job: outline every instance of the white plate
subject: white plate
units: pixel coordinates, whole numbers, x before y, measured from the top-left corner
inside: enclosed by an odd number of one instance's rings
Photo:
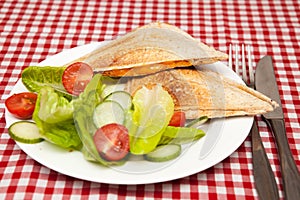
[[[132,156],[126,164],[122,166],[108,168],[85,160],[80,152],[75,151],[71,152],[67,151],[45,141],[37,144],[25,144],[17,142],[18,146],[30,157],[43,165],[60,173],[81,179],[95,182],[115,184],[142,184],[162,182],[176,179],[188,176],[202,171],[217,164],[230,155],[243,143],[250,130],[253,118],[251,117],[236,117],[232,118],[213,120],[202,128],[206,131],[206,136],[195,143],[191,145],[186,145],[183,152],[179,158],[170,162],[156,163],[145,161],[142,157],[136,156]],[[41,66],[59,66],[69,62],[87,53],[104,44],[104,41],[99,43],[94,43],[78,47],[64,51],[48,58],[39,64]],[[235,80],[242,82],[238,76],[221,62],[203,66],[209,68]],[[205,155],[200,156],[200,152],[203,151],[203,144],[208,141],[207,139],[210,134],[215,134],[216,140],[211,144],[212,148]],[[27,91],[20,79],[10,94]],[[6,111],[5,115],[6,119],[7,127],[17,120]]]

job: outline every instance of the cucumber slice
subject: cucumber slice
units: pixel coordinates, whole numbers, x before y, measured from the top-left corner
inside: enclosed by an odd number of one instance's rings
[[[106,85],[101,94],[101,97],[104,99],[112,93],[116,91],[116,86],[114,85]]]
[[[107,96],[104,100],[112,100],[117,102],[121,105],[124,110],[129,110],[132,106],[132,98],[130,94],[124,91],[116,91],[114,92],[113,92]]]
[[[145,155],[144,156],[146,160],[154,162],[161,162],[168,161],[174,159],[180,155],[181,151],[181,146],[177,144],[169,144],[167,145],[162,145],[158,146],[151,152]]]
[[[39,130],[35,123],[27,121],[19,121],[14,123],[9,127],[8,131],[11,138],[19,142],[31,144],[38,143],[44,140],[39,133]]]
[[[123,109],[119,103],[111,100],[107,100],[103,102],[96,107],[93,114],[93,121],[97,128],[99,128],[107,124],[114,123],[123,124],[125,120],[125,114]]]
[[[202,116],[198,118],[193,120],[186,124],[186,127],[197,127],[203,124],[208,121],[209,118],[206,116]]]
[[[122,86],[120,86],[120,80],[115,78],[113,78],[106,76],[102,76],[101,78],[102,84],[103,82],[104,87],[101,94],[101,98],[103,99],[113,92],[119,90],[121,90]]]

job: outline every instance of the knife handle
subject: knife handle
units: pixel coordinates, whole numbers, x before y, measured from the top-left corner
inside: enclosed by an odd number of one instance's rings
[[[286,131],[285,127],[284,120],[280,119],[266,119],[267,123],[271,126],[273,134],[274,134],[279,154],[280,163],[282,176],[285,199],[290,200],[299,200],[300,198],[300,176],[299,172],[292,155],[290,149],[286,135]]]
[[[277,200],[279,199],[279,195],[277,186],[274,174],[272,170],[271,166],[264,148],[261,138],[259,134],[258,129],[256,122],[256,120],[254,120],[251,130],[252,144],[253,169],[254,176],[256,189],[260,200]]]

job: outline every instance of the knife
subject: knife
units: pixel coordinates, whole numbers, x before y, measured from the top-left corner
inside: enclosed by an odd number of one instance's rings
[[[259,133],[258,128],[256,122],[256,120],[254,120],[251,130],[252,140],[252,151],[253,173],[255,182],[255,186],[260,200],[279,200],[279,194],[277,185],[275,177],[268,158]]]
[[[256,90],[266,95],[279,104],[279,107],[275,108],[274,111],[263,114],[263,118],[267,123],[271,130],[275,138],[276,143],[279,156],[283,187],[285,199],[290,200],[300,200],[300,176],[299,172],[292,155],[290,149],[286,135],[286,132],[283,112],[281,104],[280,97],[276,80],[274,72],[273,64],[271,56],[264,56],[259,62],[256,69],[255,84]]]

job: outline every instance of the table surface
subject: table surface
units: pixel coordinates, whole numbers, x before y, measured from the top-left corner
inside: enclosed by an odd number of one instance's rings
[[[112,185],[81,180],[61,174],[42,165],[32,159],[23,152],[8,135],[8,131],[5,127],[4,104],[24,68],[30,65],[34,65],[53,55],[66,49],[93,42],[113,39],[139,26],[155,21],[166,22],[177,26],[203,42],[215,48],[228,53],[229,44],[249,44],[253,46],[254,61],[267,54],[273,57],[276,77],[283,108],[288,141],[297,166],[300,167],[300,128],[299,124],[300,114],[300,47],[300,8],[299,1],[210,1],[201,2],[193,1],[168,1],[156,0],[152,2],[130,1],[104,1],[92,0],[88,1],[62,0],[52,1],[30,0],[3,0],[0,6],[0,20],[1,24],[0,41],[1,54],[0,59],[0,98],[0,199],[54,199],[68,198],[72,199],[103,198],[139,199],[143,198],[152,199],[167,198],[184,199],[198,198],[205,199],[258,199],[254,184],[250,136],[248,136],[241,146],[226,159],[205,171],[180,179],[162,183],[139,185]],[[282,182],[278,156],[275,143],[271,133],[264,122],[258,117],[259,130],[279,188],[279,196],[283,198]]]

